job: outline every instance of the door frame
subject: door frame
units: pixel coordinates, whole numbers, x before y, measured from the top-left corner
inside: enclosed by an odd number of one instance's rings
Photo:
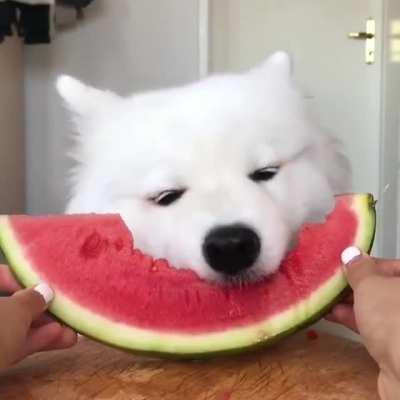
[[[392,257],[400,256],[400,225],[399,221],[400,211],[400,173],[399,169],[400,153],[400,142],[398,138],[400,134],[400,105],[397,114],[388,111],[388,102],[392,101],[393,83],[389,73],[389,60],[390,44],[389,25],[391,17],[390,12],[391,2],[399,0],[377,0],[374,17],[377,22],[377,42],[378,50],[377,55],[381,58],[380,63],[381,67],[380,80],[379,117],[380,121],[379,134],[379,193],[377,207],[381,205],[382,212],[378,212],[377,225],[376,244],[374,248],[374,253],[379,256]],[[198,74],[200,79],[206,77],[210,71],[210,9],[210,0],[198,0]],[[397,91],[400,93],[400,86]]]
[[[380,98],[380,165],[379,178],[380,194],[377,205],[382,204],[382,212],[378,213],[377,228],[377,233],[379,246],[377,250],[378,254],[387,257],[400,257],[400,191],[399,172],[400,150],[399,146],[400,124],[400,63],[391,63],[392,43],[391,22],[394,17],[400,21],[400,6],[395,14],[395,3],[399,0],[381,0],[379,4],[381,8],[381,24],[379,45],[381,46],[381,75]],[[397,68],[399,71],[399,78],[395,79],[393,67],[397,75]]]
[[[209,42],[210,40],[210,0],[198,0],[198,70],[199,78],[205,78],[209,74],[210,56]]]

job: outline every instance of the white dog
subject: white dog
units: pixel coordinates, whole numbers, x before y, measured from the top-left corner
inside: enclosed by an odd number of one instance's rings
[[[146,93],[123,98],[113,93],[88,87],[67,75],[59,78],[57,88],[73,113],[78,135],[74,156],[79,163],[73,174],[73,190],[67,213],[119,213],[133,234],[136,247],[155,257],[167,259],[173,266],[190,268],[203,278],[222,281],[254,279],[274,272],[290,247],[300,226],[307,221],[320,221],[334,207],[333,195],[346,189],[350,175],[348,162],[340,152],[336,142],[321,132],[306,111],[303,99],[292,83],[289,56],[280,52],[273,55],[261,65],[245,73],[216,76],[182,87]]]

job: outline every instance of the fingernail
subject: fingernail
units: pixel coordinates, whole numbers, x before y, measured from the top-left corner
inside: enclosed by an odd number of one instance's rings
[[[342,263],[346,265],[350,264],[353,261],[362,255],[362,252],[356,247],[352,246],[347,248],[342,252],[341,257]]]
[[[47,305],[48,304],[52,301],[52,300],[54,296],[54,292],[53,291],[47,284],[42,282],[43,283],[39,283],[33,290],[34,290],[40,294],[44,299]]]

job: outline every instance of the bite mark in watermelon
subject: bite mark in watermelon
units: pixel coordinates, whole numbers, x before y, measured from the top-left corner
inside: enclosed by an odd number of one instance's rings
[[[56,294],[50,310],[55,316],[81,333],[111,345],[139,352],[157,353],[158,355],[194,358],[219,353],[234,352],[269,343],[315,321],[339,298],[347,284],[341,269],[340,254],[346,246],[355,245],[366,251],[371,249],[375,228],[375,204],[370,194],[337,196],[335,209],[324,224],[306,225],[301,232],[297,248],[288,255],[275,274],[263,280],[240,287],[229,287],[202,280],[190,270],[175,269],[162,260],[155,260],[134,248],[131,234],[118,215],[71,215],[36,217],[22,216],[0,216],[0,244],[17,279],[27,288],[43,280],[51,285]]]

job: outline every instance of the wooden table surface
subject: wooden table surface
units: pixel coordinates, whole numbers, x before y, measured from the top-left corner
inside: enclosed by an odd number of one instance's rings
[[[317,339],[312,340],[303,331],[271,348],[252,354],[217,360],[196,362],[176,362],[144,359],[83,339],[74,349],[37,355],[32,357],[0,376],[0,400],[85,400],[89,399],[116,400],[233,400],[241,399],[262,400],[377,400],[376,387],[377,369],[361,345],[341,338],[320,334]]]

